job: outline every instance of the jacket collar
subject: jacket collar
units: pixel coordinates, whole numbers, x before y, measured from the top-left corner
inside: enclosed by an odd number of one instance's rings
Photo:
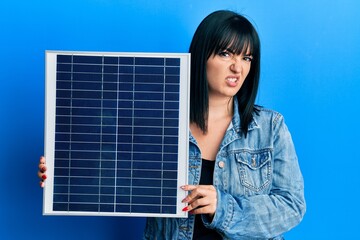
[[[234,115],[232,119],[232,121],[229,126],[227,130],[233,129],[235,132],[239,133],[241,132],[240,121],[240,115],[238,109],[238,100],[235,96],[234,99]],[[254,129],[259,128],[259,126],[257,123],[255,118],[254,117],[254,112],[252,115],[252,119],[248,127],[248,132]]]
[[[240,115],[238,109],[238,100],[235,96],[234,98],[234,115],[227,129],[227,131],[233,131],[237,133],[237,135],[240,135],[241,130],[240,123]],[[252,115],[252,119],[248,127],[248,132],[252,130],[260,127],[257,123],[255,118],[254,117],[254,112]],[[196,140],[191,133],[190,128],[189,130],[189,141],[196,144]]]

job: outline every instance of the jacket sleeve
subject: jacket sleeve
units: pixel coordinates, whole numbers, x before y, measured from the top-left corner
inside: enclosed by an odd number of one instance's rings
[[[208,228],[215,229],[228,239],[261,239],[274,237],[282,234],[297,225],[302,219],[305,213],[306,206],[304,196],[304,185],[295,150],[290,134],[281,115],[277,115],[273,121],[273,176],[271,188],[269,193],[249,196],[234,196],[217,189],[217,209],[213,219],[211,221],[203,216],[204,223]]]

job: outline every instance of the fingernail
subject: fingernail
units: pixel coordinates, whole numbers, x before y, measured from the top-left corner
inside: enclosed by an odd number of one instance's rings
[[[183,208],[182,211],[188,211],[188,206],[187,206]]]
[[[43,172],[47,171],[46,170],[46,167],[42,167],[41,170]]]
[[[46,180],[45,179],[48,177],[46,175],[42,175],[42,179]]]
[[[180,186],[181,189],[185,190],[185,186]]]

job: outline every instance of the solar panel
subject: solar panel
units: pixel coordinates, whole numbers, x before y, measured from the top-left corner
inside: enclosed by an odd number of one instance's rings
[[[187,184],[189,76],[190,54],[72,52],[60,51],[46,51],[46,98],[45,121],[45,153],[48,179],[44,191],[44,205],[43,214],[48,215],[84,215],[131,216],[187,217],[187,213],[180,211],[185,205],[180,201],[187,195],[179,186]]]

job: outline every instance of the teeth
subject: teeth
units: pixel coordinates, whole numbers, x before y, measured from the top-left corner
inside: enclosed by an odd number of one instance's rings
[[[232,82],[236,82],[237,80],[237,78],[227,78],[228,81]]]

